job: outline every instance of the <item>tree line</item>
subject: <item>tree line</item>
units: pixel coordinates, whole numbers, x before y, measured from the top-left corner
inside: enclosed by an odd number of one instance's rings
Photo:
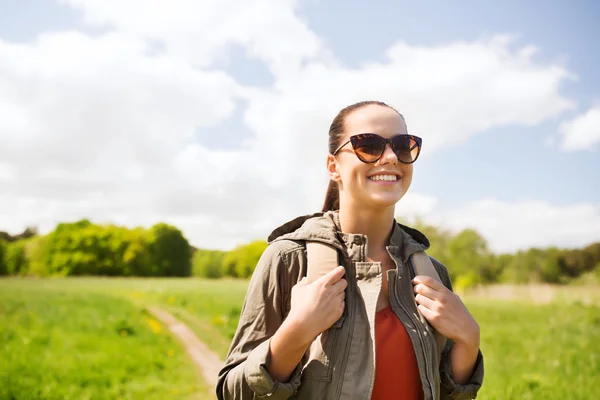
[[[215,279],[224,277],[247,278],[251,276],[260,257],[268,245],[262,240],[256,240],[227,251],[193,248],[178,228],[162,223],[157,224],[148,229],[138,227],[132,229],[114,225],[96,225],[85,219],[77,222],[60,224],[48,235],[39,235],[35,228],[28,228],[21,234],[12,236],[5,232],[0,232],[0,275],[72,276],[77,275],[138,276],[196,276]],[[583,279],[596,283],[600,282],[600,241],[581,248],[571,249],[553,247],[543,248],[532,248],[511,253],[497,254],[491,251],[485,238],[474,229],[466,229],[455,233],[418,221],[410,225],[424,233],[432,243],[428,253],[446,265],[456,288],[464,288],[479,284],[500,283],[532,283],[536,282],[564,284]]]
[[[76,222],[58,224],[55,230],[46,235],[38,235],[34,229],[29,228],[22,234],[13,237],[5,232],[0,232],[0,275],[68,276],[87,275],[128,276],[191,276],[191,246],[178,228],[162,223],[156,224],[149,229],[139,228],[130,229],[114,225],[96,225],[85,219]]]
[[[510,253],[495,253],[490,250],[487,240],[478,232],[474,229],[465,229],[457,233],[453,233],[443,229],[417,221],[413,226],[425,234],[432,244],[427,253],[444,263],[448,269],[455,286],[468,287],[478,284],[501,283],[515,283],[519,284],[538,283],[566,284],[584,278],[587,282],[600,283],[600,242],[592,243],[582,248],[561,248],[555,247],[539,248],[535,247]]]

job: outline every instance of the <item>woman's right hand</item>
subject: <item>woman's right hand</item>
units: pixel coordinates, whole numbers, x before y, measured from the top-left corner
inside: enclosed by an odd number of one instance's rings
[[[287,318],[289,323],[305,338],[307,343],[312,342],[319,334],[328,329],[342,316],[345,305],[345,290],[348,285],[346,279],[342,279],[345,273],[345,267],[339,266],[323,276],[311,283],[306,283],[306,277],[292,288],[291,299],[291,309]]]
[[[299,282],[292,288],[291,297],[291,308],[287,317],[272,337],[269,345],[271,357],[267,365],[267,369],[275,381],[287,382],[313,340],[321,333],[331,327],[343,314],[345,303],[345,290],[348,282],[342,278],[345,272],[344,267],[340,266],[311,283],[307,283],[306,278]]]

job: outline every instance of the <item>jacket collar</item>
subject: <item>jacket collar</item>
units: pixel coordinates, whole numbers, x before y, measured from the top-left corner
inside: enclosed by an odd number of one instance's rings
[[[297,217],[275,229],[268,237],[268,244],[281,240],[317,241],[334,247],[343,251],[348,247],[354,245],[364,245],[367,239],[365,235],[341,232],[338,211],[326,211]],[[392,253],[406,262],[410,256],[417,251],[426,250],[430,247],[430,242],[424,234],[417,230],[401,224],[395,221],[390,235],[388,248]]]

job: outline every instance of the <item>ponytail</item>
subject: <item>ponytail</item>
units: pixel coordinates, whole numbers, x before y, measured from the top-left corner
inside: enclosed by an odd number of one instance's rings
[[[339,210],[339,188],[337,182],[330,180],[327,190],[322,210],[323,212]]]

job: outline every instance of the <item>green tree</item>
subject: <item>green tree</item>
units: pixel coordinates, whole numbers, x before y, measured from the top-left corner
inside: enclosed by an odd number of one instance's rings
[[[8,267],[7,269],[5,258],[6,260],[6,245],[4,240],[0,238],[0,276],[5,275],[8,273]]]
[[[583,247],[583,251],[586,255],[587,262],[586,269],[587,271],[595,269],[600,262],[600,242],[596,242],[589,245],[584,248]]]
[[[153,226],[150,230],[149,238],[150,260],[153,269],[151,275],[168,276],[191,276],[191,253],[189,243],[180,230],[164,223],[160,223]]]
[[[208,250],[198,249],[194,254],[192,263],[193,265],[193,275],[196,276],[213,279],[223,277],[224,275],[223,261],[226,254],[225,252],[216,250]]]
[[[25,240],[22,240],[6,244],[5,262],[7,273],[10,275],[25,274],[28,269],[28,261],[26,256],[25,247]]]
[[[122,265],[123,276],[146,276],[150,275],[152,262],[147,239],[148,234],[146,230],[138,227],[132,230],[121,228],[119,239],[122,245],[119,248],[119,253],[118,257]]]
[[[21,233],[16,235],[12,235],[4,231],[0,231],[0,239],[7,243],[11,243],[16,241],[30,238],[38,235],[38,230],[34,227],[28,227]]]
[[[247,244],[239,246],[227,253],[223,261],[224,269],[228,276],[243,278],[247,278],[251,276],[262,254],[267,247],[267,243],[261,239]]]
[[[501,282],[505,278],[507,269],[511,264],[515,255],[510,253],[501,253],[492,257],[492,262],[494,274],[493,282]]]
[[[472,273],[474,277],[470,279],[476,283],[483,283],[491,279],[494,268],[492,255],[488,248],[487,242],[475,229],[465,229],[459,233],[449,241],[448,249],[449,255],[448,267],[451,277],[456,280],[458,276]]]
[[[554,246],[543,251],[543,255],[539,259],[540,267],[539,272],[541,282],[552,283],[562,283],[560,260],[560,250]]]
[[[449,249],[449,244],[453,237],[451,233],[438,227],[425,223],[420,219],[416,219],[414,223],[411,224],[403,223],[417,230],[424,234],[430,243],[430,247],[427,251],[427,254],[445,264],[449,262],[450,258]]]
[[[82,220],[72,223],[64,223],[58,224],[54,231],[49,234],[45,244],[43,264],[45,265],[47,272],[51,275],[59,275],[66,276],[84,268],[86,263],[84,254],[79,251],[78,247],[77,232],[91,225],[88,220]]]
[[[130,231],[124,228],[113,225],[102,226],[93,224],[86,220],[68,224],[59,224],[55,230],[49,234],[44,245],[43,262],[49,274],[64,275],[107,275],[111,276],[124,275],[136,275],[142,270],[149,260],[145,242],[145,235],[141,234],[139,230]],[[141,245],[145,251],[138,251]]]
[[[49,275],[49,272],[45,263],[45,256],[47,237],[41,235],[32,237],[23,241],[27,268],[25,273],[29,275],[36,275],[40,276]]]
[[[592,265],[591,257],[581,249],[572,249],[568,250],[563,250],[560,256],[559,261],[561,272],[569,278],[574,278],[580,276],[583,272],[591,270],[596,265]]]

